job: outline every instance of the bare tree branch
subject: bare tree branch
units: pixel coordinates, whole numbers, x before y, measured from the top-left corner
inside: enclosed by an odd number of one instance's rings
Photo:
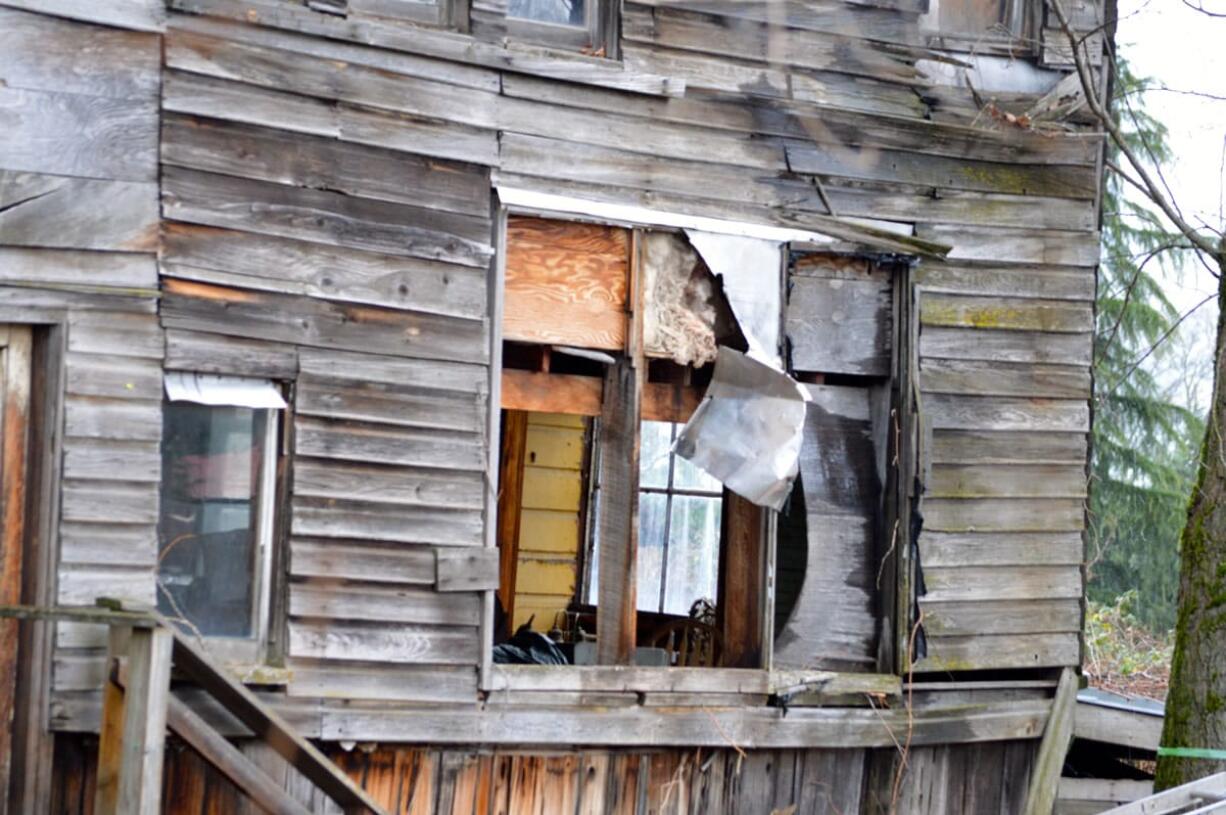
[[[1204,9],[1203,0],[1199,0],[1195,4],[1189,0],[1181,0],[1185,6],[1198,12],[1214,18],[1226,18],[1226,13],[1220,12],[1215,12],[1205,8]]]
[[[1183,218],[1154,180],[1141,159],[1128,143],[1123,133],[1103,105],[1097,93],[1090,68],[1083,47],[1078,47],[1077,36],[1072,28],[1062,0],[1050,0],[1050,6],[1056,15],[1072,49],[1072,56],[1086,96],[1087,107],[1099,122],[1137,177],[1135,181],[1125,174],[1125,178],[1143,191],[1146,195],[1199,250],[1212,257],[1217,257],[1218,248]]]
[[[1120,385],[1150,356],[1173,334],[1184,321],[1204,305],[1218,298],[1218,294],[1214,293],[1203,299],[1178,318],[1156,342],[1129,367],[1113,385],[1107,396],[1113,395]]]
[[[1151,250],[1138,266],[1129,283],[1118,315],[1107,339],[1097,350],[1095,365],[1106,353],[1114,341],[1124,317],[1135,287],[1146,265],[1157,256],[1166,251],[1179,248],[1185,248],[1185,244],[1173,243],[1168,243]]]

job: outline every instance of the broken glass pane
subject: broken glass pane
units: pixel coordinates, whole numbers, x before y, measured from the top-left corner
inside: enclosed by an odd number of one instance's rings
[[[586,26],[587,0],[509,0],[508,16],[536,22],[582,27]]]
[[[639,509],[639,540],[637,562],[637,607],[642,610],[657,611],[660,607],[660,595],[663,576],[664,556],[665,519],[667,511],[667,496],[659,493],[641,493]]]
[[[664,613],[686,615],[696,600],[707,599],[714,605],[717,597],[718,564],[721,506],[721,498],[675,495],[672,500]]]
[[[668,484],[670,450],[672,442],[673,425],[667,422],[651,421],[643,421],[641,425],[640,458],[640,487],[666,488]]]
[[[261,477],[265,436],[269,410],[206,405],[189,402],[165,403],[162,449],[162,486],[159,528],[158,609],[167,615],[186,621],[186,626],[204,636],[252,637]]]

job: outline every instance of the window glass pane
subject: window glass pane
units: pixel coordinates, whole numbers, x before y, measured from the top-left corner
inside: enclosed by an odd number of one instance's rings
[[[1004,0],[939,0],[939,25],[942,32],[954,34],[963,34],[980,36],[991,33],[997,33],[994,29],[1001,24],[1003,18]]]
[[[586,21],[587,0],[509,0],[508,15],[511,17],[546,23],[585,27]]]
[[[640,486],[664,488],[668,482],[668,469],[670,453],[672,423],[645,420],[641,425],[640,460]]]
[[[673,497],[669,540],[667,580],[664,611],[671,614],[686,615],[695,601],[703,597],[715,604],[717,589],[718,561],[721,507],[721,499],[677,495]]]
[[[637,556],[637,606],[640,610],[657,611],[659,607],[664,557],[664,532],[667,496],[656,493],[640,493],[639,516],[639,538]]]
[[[674,467],[673,484],[674,488],[703,490],[718,493],[722,493],[722,486],[721,482],[680,456],[674,456]]]
[[[163,474],[159,531],[158,609],[172,618],[183,618],[203,635],[229,637],[253,636],[253,591],[256,568],[259,490],[268,411],[246,408],[209,406],[188,402],[165,403],[162,451]]]

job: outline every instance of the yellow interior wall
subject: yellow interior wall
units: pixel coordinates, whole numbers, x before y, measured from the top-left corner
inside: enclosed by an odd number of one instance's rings
[[[515,629],[535,614],[533,629],[544,633],[553,627],[555,619],[572,601],[579,576],[579,546],[582,535],[581,522],[585,421],[583,417],[559,414],[531,413],[528,418],[513,621]]]

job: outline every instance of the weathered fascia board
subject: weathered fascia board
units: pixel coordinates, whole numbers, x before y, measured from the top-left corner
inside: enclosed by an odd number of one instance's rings
[[[446,744],[476,744],[632,746],[740,747],[745,749],[893,747],[898,733],[910,732],[912,745],[963,743],[1037,738],[1041,734],[1050,706],[1045,699],[922,710],[886,709],[793,708],[785,712],[778,708],[567,708],[555,706],[436,706],[414,708],[323,703],[321,738],[332,740],[412,741]]]
[[[684,82],[675,78],[628,70],[619,62],[552,49],[513,43],[499,44],[479,41],[465,35],[367,19],[343,19],[268,0],[169,0],[168,5],[176,10],[246,22],[255,21],[265,26],[485,67],[656,96],[679,96],[685,93]]]
[[[165,8],[163,0],[0,0],[0,5],[49,15],[121,28],[152,32],[161,31],[165,22]]]

